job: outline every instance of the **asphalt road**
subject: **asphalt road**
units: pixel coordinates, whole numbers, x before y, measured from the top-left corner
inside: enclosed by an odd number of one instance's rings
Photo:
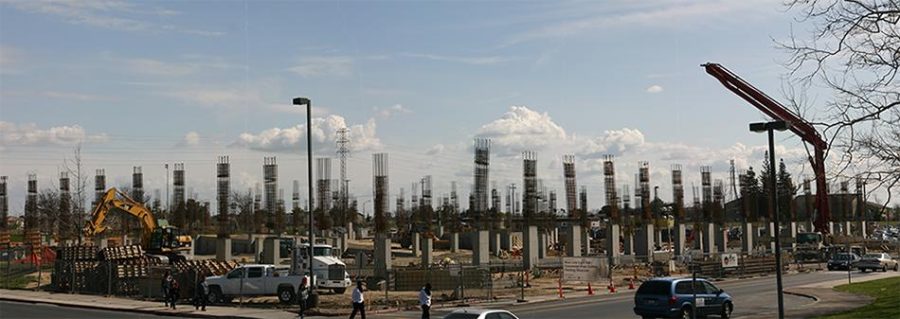
[[[0,318],[42,319],[47,318],[73,319],[78,318],[154,318],[158,319],[164,317],[151,315],[128,312],[121,312],[68,307],[63,307],[54,305],[37,303],[25,303],[4,301],[0,301]]]
[[[615,296],[592,298],[576,298],[559,301],[531,304],[522,304],[500,307],[514,313],[522,319],[555,318],[639,318],[633,314],[633,293],[626,292]],[[777,310],[777,297],[775,293],[776,281],[775,275],[766,277],[719,283],[714,283],[731,295],[735,301],[734,317],[771,312],[775,314]],[[799,286],[820,282],[847,278],[847,272],[834,271],[787,275],[783,277],[784,288]],[[785,309],[797,308],[812,303],[811,299],[803,297],[785,294],[784,299]],[[376,317],[379,318],[418,318],[419,314],[415,312],[404,312],[399,314],[392,314]],[[440,310],[431,312],[433,317],[439,318],[451,310]],[[852,277],[864,277],[873,274],[853,272]]]

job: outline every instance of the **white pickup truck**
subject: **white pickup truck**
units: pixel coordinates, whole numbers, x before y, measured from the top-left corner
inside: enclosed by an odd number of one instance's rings
[[[301,275],[290,275],[289,267],[278,267],[274,265],[258,264],[246,264],[232,270],[223,276],[211,276],[206,279],[209,289],[208,301],[213,304],[221,302],[228,302],[242,295],[247,297],[254,296],[270,296],[277,295],[280,302],[289,303],[293,301],[299,285],[302,279]]]

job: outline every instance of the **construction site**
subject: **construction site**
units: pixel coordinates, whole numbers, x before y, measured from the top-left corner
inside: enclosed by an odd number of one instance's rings
[[[456,181],[434,181],[429,174],[399,190],[392,212],[389,153],[372,154],[372,217],[361,215],[356,197],[348,192],[347,159],[350,141],[344,129],[337,135],[335,157],[340,163],[339,179],[332,178],[332,157],[315,158],[315,195],[305,208],[300,202],[300,183],[294,179],[290,211],[278,186],[279,170],[275,156],[262,158],[263,185],[240,193],[231,189],[229,156],[217,156],[215,176],[217,212],[212,214],[209,203],[188,193],[185,164],[175,163],[172,172],[172,201],[163,206],[157,193],[153,202],[145,202],[142,168],[134,166],[130,191],[107,188],[105,170],[96,170],[92,205],[85,215],[73,207],[69,176],[59,175],[59,192],[47,210],[48,198],[38,198],[38,176],[29,176],[27,185],[8,185],[6,175],[0,181],[0,206],[6,221],[8,187],[27,187],[24,227],[17,231],[3,230],[4,287],[161,300],[160,282],[169,272],[185,286],[180,298],[189,299],[199,277],[232,276],[243,265],[270,264],[294,275],[313,274],[320,314],[341,314],[345,291],[358,281],[368,282],[369,290],[384,292],[372,301],[381,308],[415,307],[415,293],[425,281],[433,285],[438,303],[460,303],[550,295],[591,294],[596,290],[634,289],[636,283],[652,277],[695,274],[715,278],[745,278],[778,272],[820,270],[829,257],[839,252],[900,254],[900,240],[883,234],[886,229],[878,224],[885,212],[880,204],[867,202],[864,180],[840,181],[837,186],[826,184],[821,157],[810,160],[818,175],[804,180],[797,195],[789,177],[771,191],[766,172],[740,171],[713,172],[707,165],[691,171],[678,164],[670,166],[672,202],[661,201],[647,161],[637,162],[638,172],[616,172],[616,158],[610,154],[603,158],[603,192],[578,187],[575,155],[521,152],[522,184],[505,185],[505,195],[491,179],[491,139],[474,139],[474,171],[468,209],[461,209]],[[738,94],[765,112],[795,122],[793,129],[815,146],[815,154],[822,154],[815,131],[771,99],[760,98],[753,87],[716,64],[706,69],[724,84],[741,88]],[[241,286],[237,291],[213,284],[209,301],[215,304],[294,307],[293,293]],[[566,209],[558,208],[556,191],[543,186],[541,176],[563,173]],[[538,161],[560,156],[563,172],[538,172]],[[778,193],[782,226],[776,228],[768,194]],[[691,186],[692,198],[686,204],[684,175],[699,174],[701,186]],[[434,199],[433,183],[450,183],[451,192]],[[635,174],[634,184],[616,185],[616,174]],[[782,270],[777,269],[775,238],[781,238]],[[603,207],[588,207],[588,195],[605,198]],[[310,249],[309,227],[313,228],[316,249]]]

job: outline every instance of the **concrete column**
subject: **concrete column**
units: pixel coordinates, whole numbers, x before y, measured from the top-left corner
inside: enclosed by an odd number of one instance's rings
[[[106,238],[102,238],[101,240],[100,238],[99,247],[100,249],[107,248],[108,246],[108,239]]]
[[[703,223],[702,230],[703,234],[702,235],[703,239],[702,243],[703,247],[703,254],[708,255],[715,252],[715,248],[716,226],[714,223]]]
[[[857,221],[857,227],[859,230],[859,232],[858,232],[863,238],[867,237],[867,226],[866,221],[862,220],[864,221]]]
[[[742,224],[742,252],[748,254],[752,254],[754,247],[754,238],[755,230],[753,224],[754,223],[746,222]]]
[[[253,240],[254,250],[254,261],[257,263],[265,263],[262,256],[264,248],[264,244],[265,240],[264,237],[256,237],[254,241]]]
[[[233,259],[232,250],[232,242],[230,238],[217,238],[216,245],[216,261],[230,261]]]
[[[684,254],[685,248],[686,232],[686,228],[684,224],[680,223],[676,223],[675,228],[673,234],[673,240],[675,252],[675,256],[680,256]]]
[[[590,234],[587,230],[583,230],[581,233],[582,253],[583,255],[587,255],[591,254],[591,239]]]
[[[523,264],[525,269],[531,269],[537,265],[538,257],[538,245],[539,247],[538,238],[538,231],[537,226],[526,226],[523,231]]]
[[[511,251],[512,237],[512,231],[508,229],[506,229],[501,231],[500,244],[500,248],[503,250]]]
[[[724,226],[713,224],[715,227],[715,235],[716,233],[715,240],[717,249],[716,250],[717,252],[722,253],[726,251],[727,247],[727,236],[726,232],[728,228]]]
[[[769,252],[774,254],[775,250],[775,244],[774,237],[778,235],[774,226],[774,222],[771,222],[767,223],[767,234],[770,236],[771,240],[769,244]]]
[[[626,234],[623,236],[624,240],[624,254],[626,255],[633,256],[634,254],[635,249],[634,242],[634,238],[635,234],[633,233],[631,234]]]
[[[455,253],[459,251],[459,233],[454,232],[450,234],[450,249],[451,253]]]
[[[638,232],[636,233],[637,237],[635,240],[635,254],[636,259],[639,259],[648,261],[652,260],[653,252],[654,248],[655,232],[653,224],[648,223],[640,227]]]
[[[789,226],[788,232],[789,231],[790,238],[794,239],[794,241],[790,243],[791,250],[794,251],[796,250],[797,227],[797,222],[791,221],[788,226]]]
[[[347,235],[349,240],[355,240],[356,238],[356,234],[354,230],[354,226],[352,222],[351,223],[347,223],[346,227],[347,229]]]
[[[421,255],[421,235],[418,233],[412,233],[412,251],[414,256],[416,257],[420,257]]]
[[[834,222],[828,222],[827,225],[828,231],[829,229],[829,234],[835,234],[835,227]]]
[[[472,264],[477,266],[484,265],[488,265],[490,261],[489,248],[489,231],[483,230],[473,232],[472,241],[473,257]]]
[[[577,257],[581,256],[582,246],[581,239],[581,235],[582,231],[580,225],[572,224],[568,230],[565,240],[566,256],[573,257]]]
[[[554,227],[552,233],[552,242],[555,243],[559,243],[559,227]]]
[[[501,247],[500,249],[501,234],[497,231],[493,231],[489,233],[489,251],[495,256],[499,256]]]
[[[609,224],[607,228],[606,235],[606,245],[607,255],[609,258],[612,265],[619,265],[620,243],[619,239],[620,235],[620,226],[617,224]]]
[[[844,234],[848,236],[852,236],[851,229],[852,222],[850,221],[846,221],[842,224],[844,224]]]
[[[421,239],[422,257],[422,266],[429,266],[433,261],[433,238],[429,237],[424,237]]]
[[[548,238],[549,238],[548,234],[544,232],[539,232],[538,239],[538,259],[542,259],[547,257],[546,253],[547,253]]]
[[[264,243],[262,261],[261,263],[270,264],[278,264],[281,258],[280,253],[280,238],[267,238],[262,241]]]
[[[391,240],[389,235],[384,233],[375,233],[375,254],[374,258],[375,268],[375,276],[379,278],[387,278],[391,269],[392,258],[391,251]],[[362,262],[361,260],[357,262]]]

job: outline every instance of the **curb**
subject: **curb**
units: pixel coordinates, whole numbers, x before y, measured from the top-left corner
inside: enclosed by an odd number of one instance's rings
[[[787,290],[783,290],[783,293],[786,294],[798,296],[808,298],[814,300],[814,302],[816,302],[820,301],[820,298],[814,295],[805,293],[796,292]]]
[[[201,313],[187,312],[171,312],[156,310],[132,308],[127,308],[107,307],[96,305],[89,305],[85,304],[43,299],[34,299],[19,297],[20,298],[3,296],[0,297],[0,301],[7,301],[37,304],[48,304],[69,307],[88,309],[127,312],[149,314],[161,316],[178,317],[203,318],[220,318],[243,319],[257,319],[252,317],[236,316],[232,315],[222,316]]]

